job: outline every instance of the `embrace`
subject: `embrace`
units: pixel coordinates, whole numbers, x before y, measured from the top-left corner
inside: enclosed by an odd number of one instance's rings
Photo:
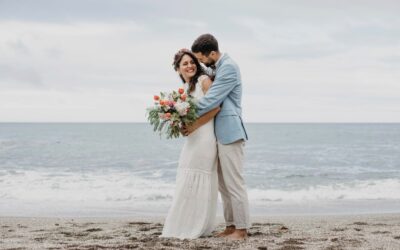
[[[232,240],[242,240],[247,238],[247,230],[250,226],[248,198],[243,173],[243,149],[247,136],[241,117],[241,110],[242,86],[240,72],[236,63],[225,53],[220,53],[217,40],[211,34],[204,34],[197,38],[192,45],[191,50],[183,49],[175,53],[173,65],[183,82],[185,90],[197,101],[197,112],[199,117],[195,123],[182,129],[182,134],[187,135],[186,140],[180,155],[176,181],[176,188],[172,204],[165,222],[161,237],[174,237],[182,239],[191,239],[211,235],[215,228],[218,189],[222,198],[226,229],[213,235],[217,237],[225,237]],[[200,63],[205,64],[204,68]]]

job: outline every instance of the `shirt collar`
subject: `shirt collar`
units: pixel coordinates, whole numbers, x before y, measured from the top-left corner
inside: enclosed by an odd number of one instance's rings
[[[221,54],[220,58],[216,61],[215,66],[218,67],[221,62],[221,60],[225,55],[227,53],[221,53]]]

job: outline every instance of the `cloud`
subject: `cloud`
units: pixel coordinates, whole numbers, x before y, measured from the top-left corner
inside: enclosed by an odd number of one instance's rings
[[[144,92],[130,93],[124,93],[119,91],[99,90],[82,90],[78,92],[70,92],[50,90],[12,90],[0,92],[0,116],[3,121],[9,121],[24,122],[28,121],[35,122],[45,121],[60,122],[69,122],[73,121],[88,122],[123,122],[125,121],[138,122],[145,120],[146,100],[148,97]],[[51,114],[51,119],[48,118]]]
[[[43,85],[42,77],[41,76],[35,69],[31,68],[24,68],[15,66],[5,65],[1,65],[0,63],[0,87],[2,87],[7,86],[12,87],[13,84],[18,83],[22,83],[35,87],[42,87]]]
[[[7,46],[16,53],[22,55],[29,55],[30,53],[30,52],[27,46],[19,39],[15,41],[9,41],[7,42]]]
[[[169,18],[165,20],[167,21],[166,22],[178,29],[182,28],[199,28],[203,29],[208,27],[208,25],[206,22],[198,20],[194,20],[179,18]]]
[[[128,80],[138,79],[132,70],[132,66],[144,50],[135,41],[135,36],[145,29],[132,21],[107,23],[99,22],[65,23],[30,22],[24,21],[8,21],[0,23],[0,61],[2,76],[0,76],[3,80],[12,78],[14,82],[41,84],[54,88],[67,88],[91,86],[110,84],[109,80],[116,80],[122,84]],[[137,63],[137,76],[144,69]],[[1,81],[0,86],[4,87],[5,81]]]
[[[202,33],[213,33],[219,39],[221,51],[228,53],[239,65],[242,73],[244,94],[243,99],[244,115],[248,121],[388,121],[399,121],[400,96],[398,62],[400,47],[400,19],[398,13],[399,1],[332,2],[320,1],[254,1],[250,4],[240,1],[207,1],[196,2],[168,1],[134,1],[122,0],[110,2],[105,0],[61,1],[42,0],[36,1],[2,1],[0,3],[0,121],[63,121],[144,121],[145,107],[151,104],[151,96],[160,91],[168,91],[182,84],[171,66],[172,56],[179,48],[190,47],[194,39]]]

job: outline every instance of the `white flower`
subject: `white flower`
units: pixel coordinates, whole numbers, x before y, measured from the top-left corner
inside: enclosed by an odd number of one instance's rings
[[[163,108],[165,112],[170,110],[170,106],[168,105],[166,105],[161,108]]]
[[[190,106],[191,105],[187,102],[178,101],[174,106],[175,108],[178,112],[180,116],[185,116],[187,114],[187,110]]]

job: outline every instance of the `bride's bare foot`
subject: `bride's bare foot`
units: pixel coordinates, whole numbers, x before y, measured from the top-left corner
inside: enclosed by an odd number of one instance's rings
[[[235,226],[227,226],[223,232],[218,233],[213,236],[217,237],[225,237],[231,234],[235,231]]]
[[[236,229],[235,231],[227,236],[226,235],[226,239],[233,240],[245,240],[247,237],[247,230],[245,229]]]

